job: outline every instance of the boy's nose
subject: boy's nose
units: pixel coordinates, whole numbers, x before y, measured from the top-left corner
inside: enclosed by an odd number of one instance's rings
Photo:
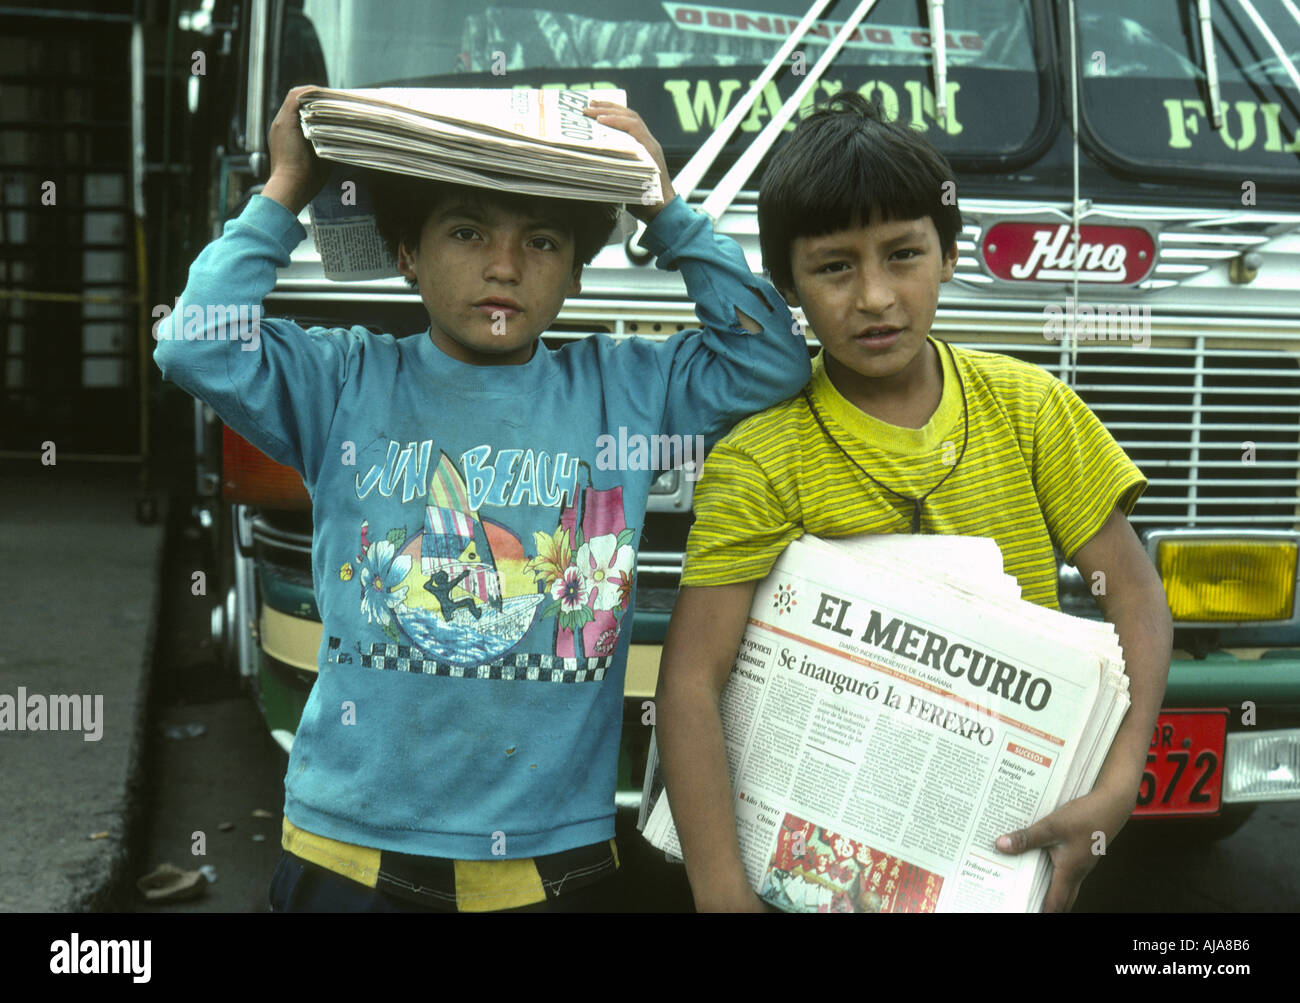
[[[861,312],[875,316],[882,316],[895,303],[895,295],[891,284],[881,270],[868,268],[863,269],[858,287],[857,306]]]
[[[485,278],[501,281],[517,282],[520,278],[522,250],[511,241],[496,241],[488,247],[485,269]]]

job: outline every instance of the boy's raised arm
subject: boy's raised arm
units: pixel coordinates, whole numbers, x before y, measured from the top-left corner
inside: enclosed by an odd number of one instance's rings
[[[774,287],[752,273],[740,248],[731,238],[715,233],[707,217],[687,207],[679,198],[664,209],[647,230],[641,244],[658,255],[658,268],[680,270],[704,329],[685,339],[670,338],[671,354],[663,354],[667,391],[662,430],[668,434],[701,434],[711,443],[744,418],[797,394],[811,379],[810,359],[803,331]]]
[[[277,268],[287,266],[292,250],[307,235],[295,217],[315,193],[325,170],[308,148],[297,122],[297,89],[290,92],[271,130],[273,172],[261,196],[255,196],[239,217],[226,223],[222,236],[207,246],[192,263],[186,286],[174,307],[155,307],[154,357],[165,378],[211,406],[225,423],[272,458],[301,472],[310,488],[322,457],[339,390],[359,342],[345,336],[306,331],[289,321],[262,317],[262,302],[275,285]]]
[[[758,581],[708,587],[684,587],[680,590],[665,640],[656,694],[656,737],[671,808],[697,910],[702,911],[767,911],[751,887],[743,870],[734,813],[734,800],[718,704],[719,696],[731,672]]]
[[[667,392],[659,430],[670,435],[703,435],[710,444],[741,419],[798,393],[811,377],[809,354],[802,327],[795,321],[783,299],[767,281],[753,274],[737,242],[715,232],[708,217],[690,208],[672,190],[661,148],[634,111],[601,101],[588,110],[604,124],[627,131],[645,146],[659,165],[665,201],[663,205],[629,206],[629,210],[648,223],[641,245],[656,254],[660,270],[680,270],[704,330],[669,338],[665,344],[654,346]]]

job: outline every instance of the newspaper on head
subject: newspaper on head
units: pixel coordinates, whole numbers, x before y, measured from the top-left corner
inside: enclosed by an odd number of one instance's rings
[[[1050,858],[1042,849],[1009,856],[994,848],[996,837],[1028,825],[1091,788],[1128,705],[1128,683],[1117,638],[1110,624],[1076,618],[1021,600],[1015,578],[1003,574],[996,542],[974,537],[878,536],[830,542],[807,536],[791,544],[758,588],[735,664],[720,703],[742,859],[751,885],[765,901],[788,911],[874,912],[1038,911],[1051,881]],[[644,835],[655,846],[680,857],[667,794],[657,797],[654,762],[647,767]]]
[[[387,88],[347,90],[311,88],[298,98],[302,130],[319,157],[350,166],[536,196],[616,203],[659,204],[662,200],[659,171],[648,151],[629,134],[596,121],[582,113],[592,100],[601,99],[623,104],[627,98],[622,90]],[[364,183],[338,171],[310,206],[313,235],[326,277],[343,280],[395,276],[396,268],[375,227],[373,213],[363,202]]]

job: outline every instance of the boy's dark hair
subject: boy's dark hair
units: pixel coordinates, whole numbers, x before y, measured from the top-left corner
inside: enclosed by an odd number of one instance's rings
[[[931,217],[938,232],[942,253],[951,247],[962,224],[956,200],[956,181],[949,163],[926,139],[908,126],[886,121],[879,104],[869,102],[857,92],[839,93],[808,115],[771,159],[764,174],[757,206],[763,263],[777,289],[793,290],[790,248],[794,238],[825,235],[854,225],[866,225],[872,217],[890,221]]]
[[[473,205],[487,202],[520,212],[536,211],[539,205],[545,205],[547,213],[564,222],[571,232],[574,242],[574,266],[587,265],[606,242],[616,222],[617,206],[611,203],[547,198],[480,188],[383,172],[371,171],[365,179],[372,198],[378,231],[393,258],[397,258],[399,244],[405,242],[408,249],[417,247],[425,224],[433,211],[447,200],[461,199]]]

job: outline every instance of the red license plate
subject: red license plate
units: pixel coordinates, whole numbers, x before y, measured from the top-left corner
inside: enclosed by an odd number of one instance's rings
[[[1162,710],[1158,718],[1149,749],[1134,812],[1135,816],[1180,816],[1213,814],[1219,811],[1221,803],[1222,773],[1228,710],[1224,709]]]

